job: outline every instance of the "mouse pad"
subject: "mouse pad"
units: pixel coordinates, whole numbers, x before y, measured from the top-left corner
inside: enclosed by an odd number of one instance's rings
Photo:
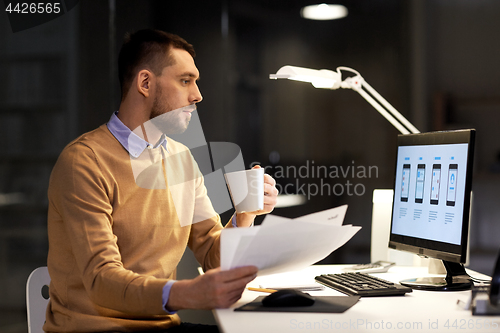
[[[314,305],[308,306],[301,306],[279,307],[266,307],[262,305],[262,299],[267,296],[259,296],[253,301],[233,310],[236,311],[249,311],[272,312],[294,312],[339,313],[343,313],[359,301],[360,296],[316,296]]]

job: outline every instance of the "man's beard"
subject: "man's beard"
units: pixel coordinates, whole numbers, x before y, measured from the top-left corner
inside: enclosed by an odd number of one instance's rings
[[[180,134],[184,132],[187,128],[189,124],[189,118],[186,117],[184,113],[187,107],[195,109],[196,107],[192,105],[185,107],[180,108],[173,110],[168,103],[163,103],[163,105],[160,105],[163,95],[163,91],[158,85],[156,91],[156,95],[150,114],[150,122],[156,127],[163,133],[167,135],[171,135]]]

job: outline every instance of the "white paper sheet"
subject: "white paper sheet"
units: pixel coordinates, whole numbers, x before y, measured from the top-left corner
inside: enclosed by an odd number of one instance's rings
[[[242,266],[253,265],[259,268],[259,275],[264,275],[302,269],[323,259],[344,244],[362,228],[342,225],[347,207],[347,204],[333,209],[293,219],[270,215],[266,217],[261,225],[251,228],[236,228],[223,230],[221,236],[221,269],[225,270]]]
[[[347,205],[343,205],[338,207],[310,214],[295,218],[297,220],[308,222],[321,223],[337,225],[339,226],[342,225],[347,209]]]

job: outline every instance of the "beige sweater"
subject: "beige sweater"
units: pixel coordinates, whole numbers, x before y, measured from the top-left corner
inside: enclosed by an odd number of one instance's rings
[[[50,332],[83,332],[128,331],[164,329],[180,323],[178,315],[168,315],[162,308],[162,290],[167,281],[175,278],[175,271],[187,245],[191,248],[204,269],[218,267],[220,263],[220,232],[222,228],[219,216],[215,213],[207,196],[202,177],[192,177],[200,172],[186,147],[172,140],[168,140],[168,152],[162,147],[149,151],[156,154],[160,172],[158,179],[164,182],[164,176],[173,174],[183,178],[195,179],[176,189],[174,200],[168,185],[161,189],[149,189],[138,186],[132,170],[130,155],[104,125],[72,141],[62,152],[51,174],[48,194],[49,198],[48,227],[49,244],[48,265],[51,278],[50,297],[44,330]],[[187,214],[196,221],[196,211],[213,212],[212,218],[182,227],[176,211],[176,204],[185,219]],[[164,160],[162,153],[174,158]]]

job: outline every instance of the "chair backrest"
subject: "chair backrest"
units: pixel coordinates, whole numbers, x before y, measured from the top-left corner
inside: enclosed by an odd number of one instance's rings
[[[43,327],[45,320],[47,305],[49,301],[49,290],[50,278],[47,267],[39,267],[30,274],[27,281],[26,292],[27,315],[28,329],[28,333],[43,333]]]

